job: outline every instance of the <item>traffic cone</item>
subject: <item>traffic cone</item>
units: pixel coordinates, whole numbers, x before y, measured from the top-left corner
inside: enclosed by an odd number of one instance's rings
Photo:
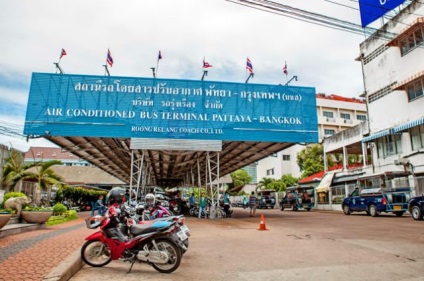
[[[259,227],[258,231],[259,230],[269,230],[267,229],[266,228],[265,223],[265,219],[264,215],[261,215],[261,219]]]

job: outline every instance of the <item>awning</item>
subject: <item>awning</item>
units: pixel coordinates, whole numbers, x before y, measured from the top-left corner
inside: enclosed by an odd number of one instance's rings
[[[419,17],[421,18],[417,18],[411,25],[407,27],[398,34],[398,36],[397,36],[386,44],[386,46],[399,46],[399,39],[401,39],[405,36],[406,36],[411,32],[421,25],[424,24],[424,17]]]
[[[375,134],[373,134],[369,136],[362,139],[363,144],[364,143],[378,138],[383,137],[387,135],[391,134],[391,130],[387,129],[387,130],[382,131]]]
[[[421,117],[421,118],[402,124],[393,128],[393,133],[395,133],[403,131],[413,127],[418,126],[424,124],[424,117]]]
[[[405,86],[410,83],[416,80],[420,79],[424,77],[424,70],[422,71],[421,71],[396,84],[392,86],[392,89],[395,90],[404,90]]]
[[[320,183],[316,189],[316,191],[317,193],[322,192],[328,192],[330,189],[331,184],[335,173],[333,172],[331,173],[329,173],[325,174]]]

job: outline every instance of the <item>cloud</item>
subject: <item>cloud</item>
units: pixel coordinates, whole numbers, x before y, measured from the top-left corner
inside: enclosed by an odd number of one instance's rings
[[[249,83],[272,84],[284,83],[294,75],[298,76],[298,81],[292,81],[291,85],[315,87],[317,92],[331,93],[350,97],[359,95],[362,87],[361,63],[353,61],[359,52],[359,44],[364,39],[360,36],[249,8],[226,1],[208,0],[191,0],[173,1],[167,0],[141,1],[131,0],[120,2],[109,0],[92,0],[58,1],[46,0],[32,1],[16,0],[3,3],[0,15],[3,23],[0,27],[2,42],[0,49],[0,118],[20,120],[24,119],[30,81],[32,72],[56,72],[53,62],[58,62],[61,49],[65,49],[69,54],[61,59],[60,66],[68,74],[104,75],[107,48],[111,50],[115,63],[110,69],[111,75],[141,77],[152,77],[151,67],[157,67],[157,54],[160,49],[164,58],[159,62],[158,77],[182,79],[200,79],[203,74],[201,64],[204,56],[213,65],[205,79],[215,81],[244,82],[246,78],[246,56],[252,60],[255,76]],[[359,22],[359,12],[332,4],[326,1],[310,0],[301,1],[290,0],[278,2],[312,11]],[[289,77],[284,76],[282,69],[286,60],[288,65]]]

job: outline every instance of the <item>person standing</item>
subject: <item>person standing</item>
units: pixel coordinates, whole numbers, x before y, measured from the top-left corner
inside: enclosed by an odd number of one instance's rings
[[[189,198],[189,202],[190,206],[188,207],[193,208],[195,205],[195,200],[194,193],[191,193],[191,196]]]
[[[224,204],[224,211],[226,215],[226,217],[231,217],[231,214],[229,208],[230,210],[230,203],[231,203],[229,198],[229,194],[230,193],[226,192],[225,191],[223,200]]]
[[[201,218],[202,211],[204,211],[205,213],[205,219],[207,218],[206,211],[207,203],[207,198],[206,198],[204,193],[203,192],[199,200],[199,213],[198,218]]]
[[[250,215],[250,217],[254,217],[256,212],[256,209],[257,199],[255,195],[255,193],[256,192],[252,191],[250,196],[249,199]]]
[[[244,196],[243,198],[243,202],[242,205],[243,203],[243,208],[246,209],[248,204],[248,202],[246,196]]]
[[[106,210],[106,208],[103,202],[104,195],[100,195],[96,203],[96,205],[97,205],[99,209],[98,210],[98,214],[102,215],[103,216]]]

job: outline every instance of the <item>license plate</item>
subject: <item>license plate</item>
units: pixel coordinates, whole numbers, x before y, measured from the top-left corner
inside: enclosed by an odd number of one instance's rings
[[[189,228],[185,225],[181,225],[180,227],[180,231],[184,231],[185,233],[189,232]]]
[[[188,238],[185,232],[183,231],[179,231],[178,233],[177,231],[177,236],[183,241],[187,239]]]
[[[401,206],[394,206],[393,209],[396,210],[401,210]]]

